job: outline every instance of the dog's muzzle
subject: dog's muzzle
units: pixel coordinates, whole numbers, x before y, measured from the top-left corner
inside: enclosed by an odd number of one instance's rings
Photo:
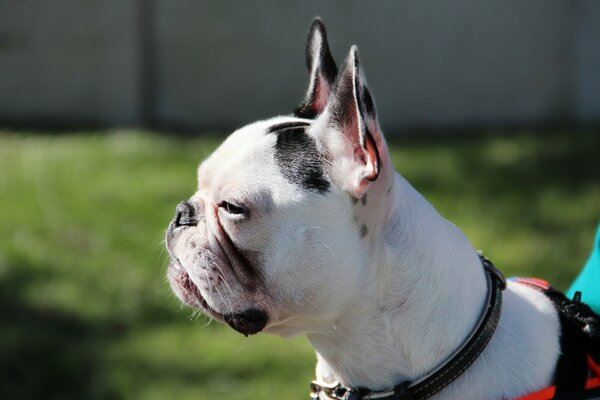
[[[180,235],[188,228],[193,228],[198,226],[203,217],[202,213],[193,202],[183,201],[177,205],[174,216],[166,232],[166,244],[171,260],[167,273],[167,277],[173,291],[180,300],[187,305],[201,310],[213,318],[225,322],[237,331],[247,336],[262,331],[268,322],[268,316],[266,312],[252,306],[240,312],[221,313],[210,306],[198,287],[190,277],[190,273],[181,263],[175,250]],[[206,272],[208,279],[200,284],[204,290],[211,291],[210,287],[226,279],[223,275],[212,276]],[[197,268],[216,270],[209,266],[198,265]],[[206,249],[207,253],[214,254],[210,250]],[[188,266],[187,268],[196,268]]]

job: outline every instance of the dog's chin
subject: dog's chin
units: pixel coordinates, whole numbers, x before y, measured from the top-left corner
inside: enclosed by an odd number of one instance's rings
[[[183,303],[191,307],[199,309],[209,316],[216,320],[226,323],[235,330],[246,336],[258,333],[262,331],[268,322],[268,316],[265,311],[254,308],[250,308],[238,313],[228,313],[224,314],[217,311],[210,306],[202,295],[199,289],[193,282],[183,267],[174,259],[169,265],[167,274],[172,290]]]

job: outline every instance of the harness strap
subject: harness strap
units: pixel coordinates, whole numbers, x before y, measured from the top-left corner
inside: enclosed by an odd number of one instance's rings
[[[598,364],[600,360],[600,317],[593,312],[587,305],[581,302],[581,293],[577,291],[572,301],[568,299],[564,294],[552,288],[547,282],[533,278],[513,278],[514,282],[528,286],[545,294],[552,302],[557,310],[561,326],[560,344],[561,348],[561,355],[557,363],[555,375],[555,385],[532,394],[521,397],[517,400],[551,400],[595,399],[600,398],[600,368]]]
[[[592,358],[588,356],[588,369],[594,375],[586,380],[584,389],[586,397],[575,397],[578,399],[592,399],[600,397],[600,366],[594,362]],[[521,397],[514,400],[551,400],[555,399],[556,391],[556,385],[555,385]]]

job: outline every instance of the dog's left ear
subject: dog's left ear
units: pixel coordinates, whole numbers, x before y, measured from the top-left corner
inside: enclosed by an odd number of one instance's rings
[[[318,16],[313,22],[309,31],[306,47],[306,62],[310,75],[308,88],[304,100],[296,109],[294,113],[297,117],[312,119],[321,114],[326,106],[334,84],[337,74],[337,67],[329,48],[325,26]]]
[[[387,150],[378,121],[374,102],[359,64],[357,46],[352,46],[344,66],[340,72],[336,86],[325,111],[316,124],[321,127],[322,140],[326,143],[334,162],[333,176],[337,176],[339,182],[343,182],[342,188],[357,198],[361,197],[367,190],[371,183],[378,179],[382,166],[382,156],[387,157]]]

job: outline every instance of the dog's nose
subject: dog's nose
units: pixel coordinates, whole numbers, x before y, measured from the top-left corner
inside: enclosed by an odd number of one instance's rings
[[[196,226],[198,223],[197,215],[197,211],[195,207],[191,202],[187,201],[182,201],[176,208],[176,212],[174,218],[172,222],[174,228],[182,226]]]

